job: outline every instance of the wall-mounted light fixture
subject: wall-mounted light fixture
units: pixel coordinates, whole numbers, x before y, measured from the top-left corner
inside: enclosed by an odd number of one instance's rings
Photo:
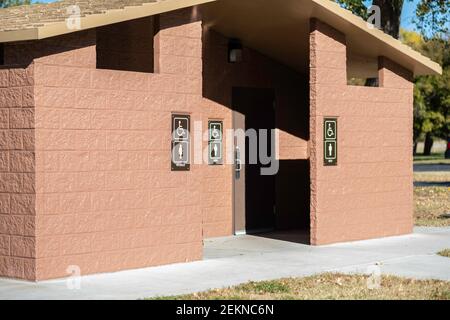
[[[231,63],[238,63],[243,61],[243,47],[241,41],[238,39],[230,39],[228,46],[228,62]]]

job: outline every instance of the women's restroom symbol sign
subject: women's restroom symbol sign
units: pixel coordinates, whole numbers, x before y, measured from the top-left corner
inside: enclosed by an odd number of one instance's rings
[[[324,162],[325,166],[337,166],[337,118],[325,118],[324,121]]]
[[[223,148],[223,121],[208,121],[209,131],[209,165],[218,165],[223,164],[223,154],[222,156]]]

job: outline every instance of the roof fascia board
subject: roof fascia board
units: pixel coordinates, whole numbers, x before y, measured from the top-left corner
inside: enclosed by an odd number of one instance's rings
[[[442,74],[442,67],[437,63],[419,53],[408,46],[404,45],[398,40],[378,29],[374,28],[370,29],[366,21],[359,17],[354,15],[349,11],[341,7],[335,2],[327,0],[311,0],[315,5],[340,18],[344,22],[349,23],[373,37],[382,42],[386,50],[389,51],[393,49],[408,57],[418,62],[423,66],[423,70],[414,70],[416,75],[427,74]]]
[[[31,40],[37,40],[89,29],[102,26],[150,16],[180,9],[210,2],[217,0],[166,0],[161,2],[151,3],[145,3],[139,6],[131,6],[120,9],[109,10],[104,13],[98,14],[88,15],[80,18],[81,29],[71,29],[67,27],[66,21],[51,23],[35,28],[5,32],[0,32],[0,42],[9,42]]]
[[[0,43],[12,42],[19,41],[34,40],[38,39],[38,28],[29,28],[31,29],[16,30],[0,32]]]

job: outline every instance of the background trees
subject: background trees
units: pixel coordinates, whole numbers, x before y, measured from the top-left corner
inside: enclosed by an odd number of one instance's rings
[[[416,16],[415,23],[421,30],[434,31],[431,33],[446,33],[449,31],[450,15],[450,2],[447,0],[420,0],[417,5],[416,10]],[[400,35],[400,21],[403,8],[406,2],[414,2],[414,0],[372,0],[372,4],[380,7],[381,11],[381,29],[385,32],[398,39]],[[354,13],[366,19],[368,16],[366,3],[370,3],[370,1],[360,0],[334,0]]]
[[[26,4],[30,4],[30,0],[0,0],[0,8],[3,8],[13,6],[21,5]]]
[[[442,37],[435,37],[431,39],[426,39],[416,32],[401,30],[401,40],[416,50],[429,57],[443,66],[443,76],[424,76],[416,78],[416,84],[414,92],[414,141],[416,146],[418,140],[424,136],[425,140],[425,145],[424,154],[429,155],[433,144],[433,137],[446,139],[450,131],[450,52],[449,35]]]
[[[400,29],[400,23],[402,11],[406,2],[413,2],[413,0],[373,0],[371,4],[380,6],[381,12],[381,29],[385,32],[405,43],[443,66],[443,76],[425,76],[417,77],[415,81],[416,85],[414,91],[414,149],[416,153],[417,142],[421,139],[425,139],[424,155],[430,155],[434,137],[445,139],[450,135],[450,55],[450,0],[421,0],[417,2],[415,23],[420,33]],[[363,18],[368,19],[367,6],[371,1],[355,0],[334,0]]]

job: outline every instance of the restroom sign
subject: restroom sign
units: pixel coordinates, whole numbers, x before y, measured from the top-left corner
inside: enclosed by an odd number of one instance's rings
[[[223,164],[223,121],[208,121],[209,135],[208,159],[209,165],[219,165]]]
[[[337,122],[337,118],[325,118],[324,121],[324,166],[336,166],[338,158],[338,147],[337,143],[338,135],[337,131],[338,129]]]
[[[190,115],[178,115],[174,114],[172,117],[172,127],[171,158],[171,167],[172,171],[190,171]]]

